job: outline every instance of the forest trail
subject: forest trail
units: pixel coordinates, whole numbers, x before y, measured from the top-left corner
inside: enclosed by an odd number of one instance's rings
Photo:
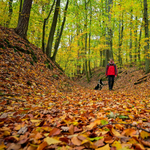
[[[22,39],[11,29],[0,28],[0,95],[0,149],[13,149],[17,150],[21,149],[36,150],[52,149],[69,150],[95,149],[100,150],[150,150],[150,82],[149,73],[140,84],[134,84],[141,78],[145,76],[143,71],[133,67],[130,70],[126,69],[119,73],[119,78],[115,81],[114,91],[108,91],[107,84],[101,91],[97,90],[93,90],[99,78],[100,71],[96,71],[95,76],[90,84],[85,83],[82,79],[78,84],[68,79],[62,71],[58,69],[51,61],[47,59],[40,49]],[[48,68],[54,68],[52,70]]]

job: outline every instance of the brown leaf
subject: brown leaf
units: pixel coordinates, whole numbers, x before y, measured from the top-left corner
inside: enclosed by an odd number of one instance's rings
[[[80,146],[81,145],[81,141],[77,138],[77,136],[73,137],[72,136],[71,142],[75,145]]]
[[[149,147],[150,147],[150,142],[142,140],[141,141],[141,142],[144,146]]]
[[[46,141],[45,141],[39,145],[37,149],[38,150],[42,150],[48,145]]]
[[[94,141],[94,146],[98,147],[97,148],[105,145],[104,142],[104,138],[100,140],[99,140],[95,142]]]
[[[133,144],[133,146],[134,146],[136,150],[145,150],[145,149],[142,144],[138,144],[140,143],[136,144]]]
[[[54,128],[50,131],[49,136],[55,136],[60,134],[61,132],[61,130],[57,128]]]
[[[69,127],[69,132],[72,136],[74,133],[74,127],[75,126],[71,125]]]
[[[136,134],[136,130],[134,129],[133,129],[129,128],[131,129],[126,129],[121,133],[122,135],[131,136],[131,137]]]
[[[21,140],[17,143],[20,144],[24,144],[28,142],[29,138],[26,138]]]
[[[19,150],[21,147],[21,145],[12,143],[7,149],[8,150],[13,150],[11,149],[15,150]]]
[[[106,145],[100,148],[95,149],[97,150],[110,150],[110,148],[109,144]]]
[[[111,128],[111,133],[113,136],[120,137],[122,135],[120,133],[113,128]]]

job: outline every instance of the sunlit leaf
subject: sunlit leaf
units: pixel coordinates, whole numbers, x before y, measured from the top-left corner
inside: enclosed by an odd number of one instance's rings
[[[52,138],[48,137],[44,139],[45,143],[46,141],[48,145],[57,144],[61,142],[61,141],[58,140],[54,138]]]

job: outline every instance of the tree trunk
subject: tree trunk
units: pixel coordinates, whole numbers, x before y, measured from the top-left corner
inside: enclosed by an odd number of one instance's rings
[[[90,55],[91,51],[91,31],[92,17],[92,11],[91,0],[90,1],[90,25],[89,29],[90,27],[89,36],[89,51],[88,55]],[[89,77],[93,76],[92,75],[91,68],[90,56],[88,62],[89,68],[88,66],[89,70]]]
[[[109,58],[113,58],[112,45],[112,30],[110,26],[109,28],[107,24],[106,32],[107,34],[105,35],[107,35],[106,39],[106,43],[107,47],[106,54],[105,67],[107,65]],[[106,7],[108,7],[107,10],[108,8],[107,14],[108,12],[108,18],[110,23],[111,21],[111,17],[110,10],[112,6],[113,2],[112,0],[108,0],[108,3],[106,0]]]
[[[58,49],[60,42],[63,31],[66,19],[66,15],[68,7],[69,1],[70,0],[67,0],[66,7],[65,6],[64,16],[62,24],[58,38],[56,40],[54,48],[54,53],[52,57],[52,60],[55,61],[57,52],[58,52]]]
[[[136,19],[135,33],[134,31],[135,35],[135,45],[134,58],[134,62],[138,61],[137,60],[137,41],[138,43],[137,36],[138,24],[137,25],[138,20],[136,15],[135,21]]]
[[[59,12],[60,6],[60,0],[57,0],[54,14],[53,21],[51,27],[51,29],[49,35],[48,42],[46,50],[46,54],[50,59],[51,57],[51,55],[53,42],[55,31],[57,24],[57,20]]]
[[[44,54],[45,52],[45,41],[44,43],[45,37],[45,29],[46,23],[50,16],[54,6],[55,2],[55,0],[54,1],[52,5],[48,15],[47,18],[44,19],[43,28],[42,41],[42,50]]]
[[[6,27],[10,27],[9,26],[11,19],[13,11],[12,4],[13,4],[13,0],[9,0],[9,12],[8,19],[6,23]]]
[[[23,8],[21,14],[21,16],[19,20],[17,28],[16,27],[15,32],[23,38],[26,39],[27,37],[28,26],[29,22],[30,12],[32,4],[32,0],[24,0]]]
[[[85,1],[85,22],[84,26],[85,32],[85,71],[87,80],[89,83],[89,78],[87,64],[87,57],[86,59],[87,51],[87,4],[86,0]]]
[[[141,60],[141,56],[140,55],[141,51],[140,53],[141,46],[141,42],[142,32],[143,23],[143,19],[141,24],[139,36],[138,47],[138,60],[140,63]]]
[[[149,36],[148,21],[148,9],[147,0],[143,0],[144,6],[144,18],[145,26],[144,24],[145,28],[145,36],[146,40],[145,41],[147,45],[144,47],[145,53],[145,67],[146,73],[149,73],[150,71],[150,64],[149,51],[150,51],[149,48]]]
[[[19,11],[18,24],[21,17],[22,7],[23,0],[20,0],[20,4]]]
[[[123,38],[123,32],[124,28],[123,23],[123,13],[122,11],[122,16],[120,21],[119,22],[119,49],[118,47],[119,52],[118,57],[118,61],[121,68],[122,64],[121,50]]]
[[[132,24],[133,18],[132,11],[131,9],[131,13],[130,26],[130,50],[129,54],[130,60],[130,65],[132,62]]]

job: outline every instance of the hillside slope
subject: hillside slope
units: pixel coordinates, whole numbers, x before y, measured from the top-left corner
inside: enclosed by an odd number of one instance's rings
[[[55,64],[48,59],[45,54],[42,53],[41,49],[38,48],[32,44],[25,40],[21,38],[15,33],[13,29],[9,29],[1,27],[0,28],[0,69],[1,67],[0,74],[0,87],[1,92],[12,94],[27,94],[29,95],[35,93],[48,93],[65,91],[69,91],[73,90],[69,87],[73,86],[71,82],[65,75],[62,71],[57,68]]]

